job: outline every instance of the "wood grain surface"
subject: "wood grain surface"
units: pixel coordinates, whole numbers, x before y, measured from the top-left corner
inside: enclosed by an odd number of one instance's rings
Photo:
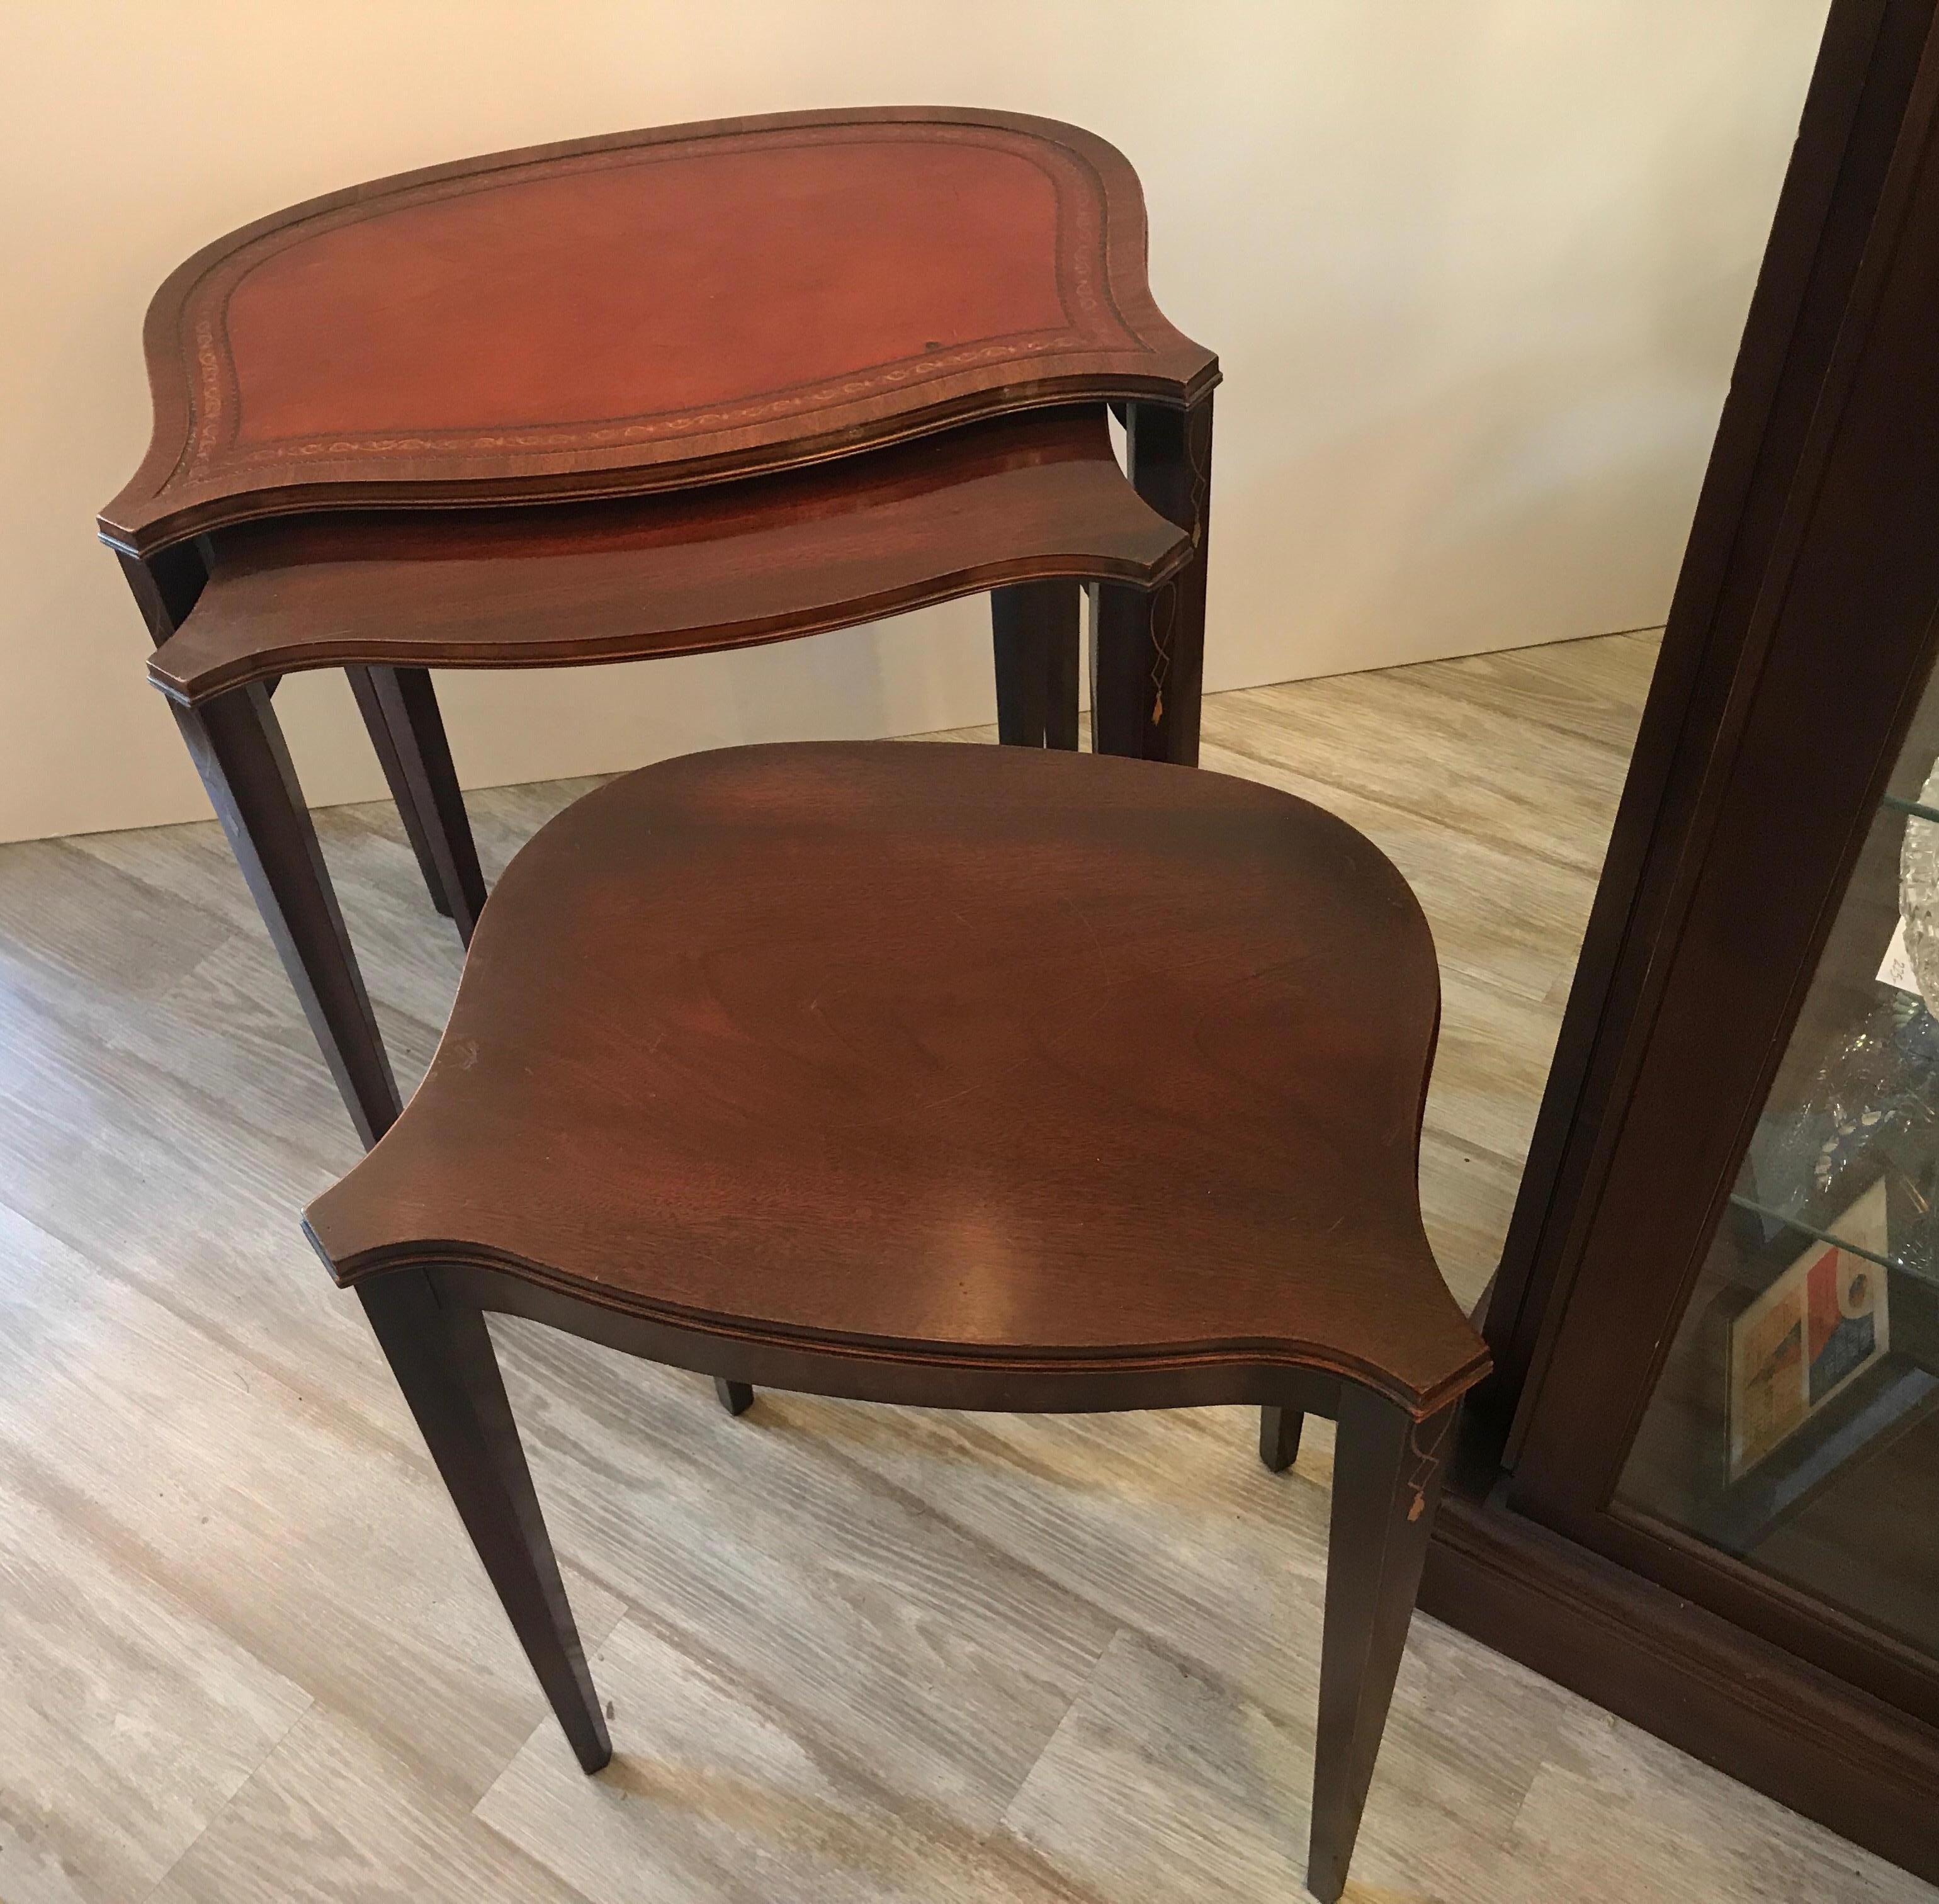
[[[982,422],[837,463],[673,495],[534,508],[343,512],[246,524],[214,538],[215,565],[193,611],[149,660],[150,678],[174,699],[193,704],[248,682],[315,668],[375,663],[446,667],[555,666],[692,653],[788,638],[1009,583],[1058,576],[1149,587],[1171,575],[1191,555],[1188,535],[1138,497],[1114,460],[1102,405],[1056,407]]]
[[[683,757],[613,781],[549,824],[514,861],[484,910],[444,1041],[410,1107],[364,1162],[308,1212],[310,1230],[341,1280],[473,1262],[665,1322],[931,1365],[935,1397],[959,1399],[940,1371],[1021,1364],[1068,1372],[1067,1406],[1109,1406],[1114,1374],[1166,1363],[1304,1366],[1351,1376],[1425,1417],[1480,1377],[1484,1354],[1438,1277],[1419,1225],[1415,1140],[1439,1006],[1432,944],[1417,906],[1391,865],[1350,827],[1300,800],[1226,775],[1060,751],[856,743],[755,746]]]

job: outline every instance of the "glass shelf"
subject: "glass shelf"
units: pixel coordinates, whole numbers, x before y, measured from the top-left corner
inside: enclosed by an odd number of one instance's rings
[[[1877,1251],[1812,1225],[1787,1211],[1761,1204],[1740,1193],[1732,1193],[1730,1201],[1734,1207],[1785,1226],[1888,1269],[1907,1274],[1922,1273],[1899,1258]]]

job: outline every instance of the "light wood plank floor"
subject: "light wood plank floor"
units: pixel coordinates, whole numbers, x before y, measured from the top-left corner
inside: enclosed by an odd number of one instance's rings
[[[759,1900],[1252,1900],[1300,1896],[1331,1444],[1319,1424],[1288,1476],[1263,1473],[1240,1410],[1060,1419],[951,1416],[769,1395],[737,1424],[702,1383],[514,1324],[501,1333],[510,1382],[619,1751],[607,1775],[583,1780],[549,1719],[361,1321],[300,1241],[296,1211],[355,1157],[354,1140],[213,824],[0,848],[0,1899],[8,1904],[517,1899],[549,1904]],[[1307,794],[1370,833],[1418,887],[1438,934],[1447,1001],[1423,1173],[1432,1233],[1453,1288],[1472,1298],[1498,1248],[1654,647],[1626,636],[1217,697],[1206,708],[1204,763]],[[1933,1899],[1931,1890],[1425,1618],[1417,1621],[1350,1895],[1370,1900]],[[391,811],[336,809],[320,824],[400,1073],[422,1072],[459,970],[451,929],[431,915]],[[473,801],[488,872],[584,784],[501,789]]]

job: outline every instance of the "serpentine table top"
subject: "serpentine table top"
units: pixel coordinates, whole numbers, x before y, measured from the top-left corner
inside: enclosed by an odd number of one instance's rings
[[[155,424],[145,462],[99,519],[104,540],[141,557],[200,533],[254,517],[327,508],[634,494],[797,465],[1015,409],[1100,397],[1189,406],[1218,382],[1216,359],[1169,324],[1147,289],[1143,195],[1128,162],[1095,135],[1045,118],[939,107],[797,113],[647,129],[476,157],[348,188],[264,218],[207,245],[169,277],[151,303],[144,335]]]

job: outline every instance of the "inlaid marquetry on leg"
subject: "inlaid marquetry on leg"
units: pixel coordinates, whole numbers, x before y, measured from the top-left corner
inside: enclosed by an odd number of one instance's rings
[[[595,1773],[611,1759],[611,1744],[481,1311],[441,1304],[424,1272],[401,1270],[379,1275],[357,1286],[373,1327],[482,1562],[583,1769]]]
[[[1283,1473],[1295,1464],[1299,1446],[1304,1416],[1301,1410],[1278,1406],[1265,1406],[1260,1412],[1259,1456],[1265,1466],[1273,1473]]]
[[[1130,405],[1126,438],[1131,479],[1139,494],[1161,514],[1192,532],[1193,558],[1176,575],[1150,592],[1111,583],[1100,583],[1092,653],[1093,732],[1094,751],[1195,765],[1198,759],[1203,662],[1212,447],[1213,403],[1208,395],[1188,411],[1142,401]]]
[[[399,1114],[400,1096],[318,840],[266,687],[257,684],[234,690],[193,708],[170,705],[242,870],[359,1134],[372,1145]]]
[[[348,667],[345,671],[436,909],[452,918],[467,946],[486,896],[484,881],[429,672],[423,668]]]
[[[991,594],[999,739],[1005,745],[1076,749],[1079,725],[1078,693],[1082,586],[1073,582],[1052,580],[1021,583],[994,589]]]
[[[714,1385],[718,1400],[730,1415],[737,1417],[746,1412],[752,1406],[754,1398],[754,1390],[750,1385],[731,1382],[723,1378],[717,1378]]]
[[[1343,1382],[1338,1416],[1308,1869],[1308,1888],[1326,1904],[1341,1896],[1411,1619],[1451,1435],[1454,1407],[1422,1421],[1373,1392]]]

